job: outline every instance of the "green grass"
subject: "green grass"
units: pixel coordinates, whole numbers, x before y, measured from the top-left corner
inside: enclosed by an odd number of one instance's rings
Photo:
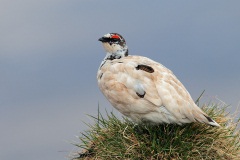
[[[213,127],[205,124],[197,123],[186,124],[182,126],[163,124],[156,126],[140,125],[136,125],[125,117],[121,121],[112,113],[107,113],[107,118],[105,118],[99,113],[97,117],[91,116],[95,122],[93,125],[89,125],[90,129],[80,135],[81,144],[74,144],[80,148],[78,155],[72,159],[80,160],[101,159],[99,160],[112,159],[129,159],[138,160],[153,159],[151,160],[160,159],[164,159],[168,160],[173,159],[177,160],[178,159],[189,160],[194,159],[230,159],[228,160],[236,159],[240,159],[240,132],[237,128],[240,120],[239,119],[235,122],[233,121],[234,117],[226,112],[227,107],[220,107],[216,104],[211,104],[207,105],[203,105],[202,108],[208,115],[221,125],[221,127]]]

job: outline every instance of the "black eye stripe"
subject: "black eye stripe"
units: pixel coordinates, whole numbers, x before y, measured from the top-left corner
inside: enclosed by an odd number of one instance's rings
[[[114,39],[110,39],[110,42],[120,42],[120,39],[112,38]]]
[[[116,42],[120,41],[120,39],[114,38],[105,38],[104,36],[103,41],[106,42]]]

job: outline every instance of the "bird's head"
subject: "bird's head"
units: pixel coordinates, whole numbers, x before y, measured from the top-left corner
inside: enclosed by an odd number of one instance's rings
[[[128,56],[128,50],[125,39],[119,34],[117,33],[109,33],[107,34],[106,34],[102,37],[98,39],[98,40],[102,42],[103,46],[107,53],[113,57],[118,58],[116,59],[123,57]]]

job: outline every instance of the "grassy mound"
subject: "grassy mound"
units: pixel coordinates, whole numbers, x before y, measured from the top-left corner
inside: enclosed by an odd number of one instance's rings
[[[99,160],[114,159],[134,159],[139,160],[152,159],[150,160],[159,159],[189,159],[187,160],[196,159],[240,159],[240,132],[237,128],[239,121],[233,122],[234,117],[227,114],[226,111],[226,107],[220,107],[214,103],[210,105],[205,105],[201,108],[222,127],[214,127],[199,123],[192,123],[181,126],[164,124],[156,126],[136,125],[124,117],[123,120],[119,120],[113,113],[108,114],[107,118],[105,118],[99,113],[98,117],[92,117],[95,121],[95,125],[90,125],[90,129],[81,135],[80,139],[83,144],[74,144],[81,148],[81,152],[73,159],[80,160],[101,159]]]

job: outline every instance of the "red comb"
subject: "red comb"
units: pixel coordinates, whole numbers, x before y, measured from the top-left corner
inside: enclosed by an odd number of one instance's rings
[[[120,37],[118,35],[114,35],[110,38],[120,39]]]

